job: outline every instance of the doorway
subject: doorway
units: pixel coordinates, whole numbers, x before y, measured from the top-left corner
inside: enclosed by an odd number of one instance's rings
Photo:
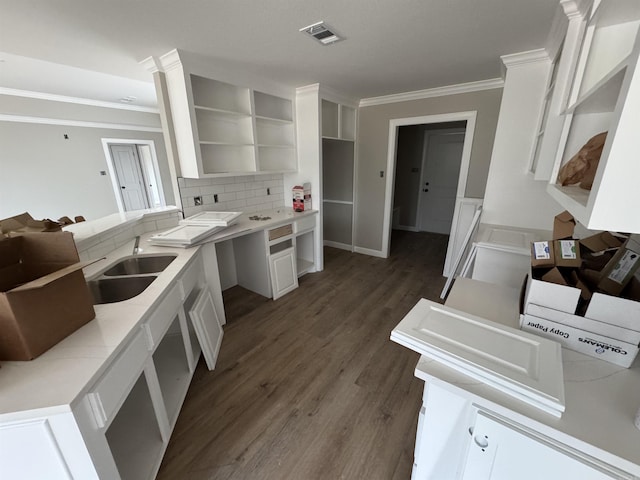
[[[165,206],[165,201],[153,141],[144,140],[102,139],[103,146],[118,208],[122,212]]]
[[[385,257],[389,256],[391,240],[392,227],[414,231],[431,231],[450,235],[450,242],[456,238],[457,223],[453,219],[465,193],[476,118],[476,111],[396,119],[390,120],[384,219],[382,224],[384,229],[382,251]],[[400,169],[396,167],[403,161],[401,157],[409,149],[415,150],[417,146],[408,147],[402,142],[401,135],[405,132],[412,132],[414,139],[418,137],[419,147],[418,162]],[[435,162],[431,165],[427,158],[434,155],[450,160]],[[396,186],[396,178],[405,184],[407,188]],[[413,127],[404,131],[403,127]]]

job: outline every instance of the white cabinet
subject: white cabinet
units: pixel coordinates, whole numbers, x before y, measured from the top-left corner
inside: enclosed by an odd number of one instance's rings
[[[640,232],[640,215],[630,214],[640,206],[640,190],[637,185],[637,180],[640,176],[640,164],[637,160],[640,143],[637,138],[640,127],[640,72],[638,66],[640,47],[640,7],[637,0],[595,0],[587,18],[587,24],[580,46],[580,51],[570,92],[560,144],[548,188],[548,192],[579,221],[588,228],[632,232]],[[608,134],[591,191],[574,186],[562,186],[557,183],[557,175],[560,168],[593,136],[606,130]]]
[[[270,273],[273,295],[273,299],[275,300],[295,289],[298,288],[298,280],[295,247],[291,246],[269,256]]]
[[[356,112],[355,108],[323,99],[321,104],[322,126],[322,176],[323,224],[324,244],[335,247],[350,250],[353,246],[354,184],[355,139],[356,129]]]
[[[183,62],[178,51],[172,51],[159,59],[166,76],[166,92],[168,97],[178,153],[181,175],[188,178],[199,178],[212,176],[291,172],[297,170],[292,100],[195,74]]]
[[[609,475],[595,465],[590,465],[558,442],[537,436],[532,432],[517,425],[507,423],[483,411],[478,411],[474,424],[469,431],[468,451],[463,463],[462,480],[511,480],[516,478],[520,480],[558,479],[578,478],[584,480],[599,480],[621,478],[617,475]]]

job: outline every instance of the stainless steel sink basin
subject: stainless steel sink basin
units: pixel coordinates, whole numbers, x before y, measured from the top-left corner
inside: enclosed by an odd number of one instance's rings
[[[174,255],[139,256],[136,255],[124,258],[102,273],[106,276],[136,275],[162,272],[177,257]]]
[[[113,303],[127,300],[136,296],[143,292],[157,277],[152,275],[146,275],[148,276],[133,277],[101,278],[88,281],[87,283],[94,299],[94,304],[100,304]]]

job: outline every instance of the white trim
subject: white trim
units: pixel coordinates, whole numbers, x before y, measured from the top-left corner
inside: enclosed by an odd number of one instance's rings
[[[485,80],[422,90],[361,99],[359,103],[359,107],[364,107],[391,103],[395,103],[457,94],[468,93],[500,88],[504,88],[504,80],[501,78],[496,78]]]
[[[349,205],[353,205],[354,201],[350,201],[334,200],[326,199],[321,200],[325,203],[340,204]]]
[[[383,258],[387,258],[382,251],[376,250],[360,247],[354,247],[352,252],[356,253],[363,254],[375,257]]]
[[[318,83],[314,83],[316,84],[311,84],[306,86],[298,87],[296,89],[296,95],[310,94],[319,93],[320,88],[320,84]]]
[[[178,49],[174,49],[159,57],[157,64],[159,65],[159,70],[166,72],[170,71],[174,69],[182,66],[182,60],[180,57],[180,52]]]
[[[340,249],[350,251],[350,252],[354,251],[352,245],[350,244],[344,244],[344,243],[327,240],[323,240],[323,245],[326,246]]]
[[[506,55],[501,56],[500,58],[505,67],[511,68],[514,67],[542,61],[550,61],[550,57],[546,50],[543,48],[529,51]]]
[[[396,225],[397,226],[392,226],[392,229],[405,231],[414,232],[419,232],[418,228],[414,226]]]
[[[164,185],[160,173],[159,165],[156,153],[155,144],[154,140],[149,140],[109,138],[102,138],[101,141],[106,160],[107,165],[119,212],[124,213],[125,211],[119,184],[118,183],[114,165],[109,146],[111,144],[120,144],[145,145],[149,146],[153,164],[155,180],[159,187],[158,191],[160,203],[162,207],[166,206],[166,202],[164,190]],[[141,162],[141,169],[146,180],[144,165]]]
[[[148,113],[159,114],[159,109],[154,107],[148,107],[112,102],[76,97],[48,93],[16,89],[4,87],[0,87],[0,95],[4,95],[21,97],[67,103],[78,104],[106,108],[128,110]]]
[[[382,244],[381,251],[386,259],[389,255],[392,224],[392,215],[391,211],[395,178],[397,135],[398,127],[403,126],[421,124],[440,123],[460,121],[466,121],[466,127],[456,197],[464,197],[466,186],[477,113],[476,111],[469,111],[444,114],[392,119],[389,123],[386,184],[385,189],[385,200],[383,221]],[[450,238],[456,233],[453,231]]]
[[[161,66],[156,56],[150,56],[139,62],[140,65],[153,74],[161,71]]]
[[[41,124],[58,125],[78,127],[95,128],[119,130],[140,131],[158,133],[162,133],[162,127],[150,127],[128,124],[121,124],[72,120],[41,117],[24,116],[18,115],[0,114],[0,121],[20,123],[28,123]]]

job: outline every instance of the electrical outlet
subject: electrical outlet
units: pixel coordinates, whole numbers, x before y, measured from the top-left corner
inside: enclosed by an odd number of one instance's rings
[[[214,203],[218,203],[218,194],[215,194],[213,195],[214,199]]]
[[[270,188],[267,188],[267,195],[270,195]]]
[[[195,196],[194,198],[194,202],[195,206],[199,206],[202,205],[202,197],[200,196]]]

